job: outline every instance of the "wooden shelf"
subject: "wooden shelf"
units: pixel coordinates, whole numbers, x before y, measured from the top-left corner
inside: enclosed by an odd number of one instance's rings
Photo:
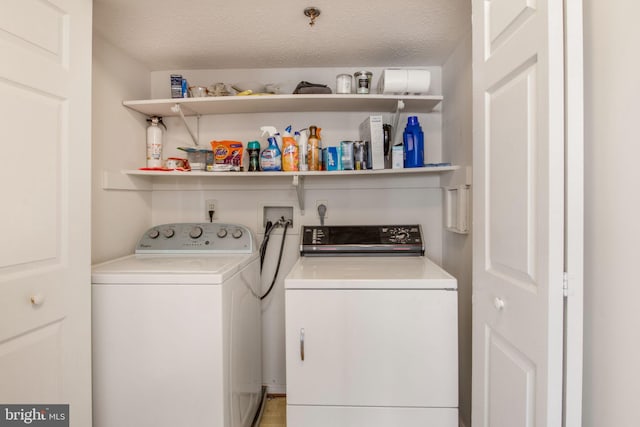
[[[274,112],[361,112],[387,112],[394,113],[399,109],[409,111],[413,113],[429,113],[443,100],[443,96],[391,95],[333,95],[268,95],[186,98],[143,100],[131,100],[122,102],[124,106],[149,116],[158,116],[167,117],[180,115],[177,111],[171,110],[176,104],[180,105],[185,116],[219,114],[228,114]],[[398,108],[399,101],[404,102],[404,108]]]

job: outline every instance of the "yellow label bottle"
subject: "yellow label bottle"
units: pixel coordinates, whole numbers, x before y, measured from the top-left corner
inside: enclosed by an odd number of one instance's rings
[[[299,171],[298,145],[296,141],[293,137],[290,132],[290,125],[286,130],[282,138],[282,167],[283,171]]]

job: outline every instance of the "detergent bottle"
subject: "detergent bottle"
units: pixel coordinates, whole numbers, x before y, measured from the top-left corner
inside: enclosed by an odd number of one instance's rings
[[[424,135],[417,116],[409,116],[403,135],[404,155],[404,168],[424,167]]]
[[[299,171],[299,159],[298,157],[299,153],[299,149],[298,144],[294,138],[291,134],[291,126],[288,126],[285,131],[282,137],[282,171]]]

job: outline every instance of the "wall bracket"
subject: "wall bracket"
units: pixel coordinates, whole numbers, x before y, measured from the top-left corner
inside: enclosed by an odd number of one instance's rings
[[[305,204],[304,203],[304,176],[294,175],[293,177],[292,184],[296,189],[299,206],[300,214],[304,215]]]
[[[186,120],[184,113],[183,113],[181,104],[177,103],[170,109],[175,113],[178,113],[181,118],[184,125],[188,132],[196,147],[199,147],[199,139],[193,132],[189,126]],[[199,130],[200,114],[196,114],[197,123],[196,124],[196,132],[199,136]]]
[[[395,138],[398,127],[400,113],[405,107],[404,101],[402,100],[397,100],[396,110],[393,117],[393,123],[391,139],[392,146],[395,142]]]

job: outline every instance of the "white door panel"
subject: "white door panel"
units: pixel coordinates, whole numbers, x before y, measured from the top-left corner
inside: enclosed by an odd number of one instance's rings
[[[69,403],[73,414],[71,424],[79,426],[91,424],[90,364],[90,171],[91,19],[92,2],[88,0],[8,0],[3,2],[0,18],[0,57],[0,138],[3,142],[3,155],[6,160],[0,170],[3,200],[0,221],[3,225],[3,243],[0,247],[0,394],[0,402],[29,404],[50,403]]]
[[[562,2],[544,1],[473,0],[474,124],[474,240],[473,373],[472,420],[475,427],[560,426],[562,418],[563,304],[562,280],[564,267],[564,123]]]

